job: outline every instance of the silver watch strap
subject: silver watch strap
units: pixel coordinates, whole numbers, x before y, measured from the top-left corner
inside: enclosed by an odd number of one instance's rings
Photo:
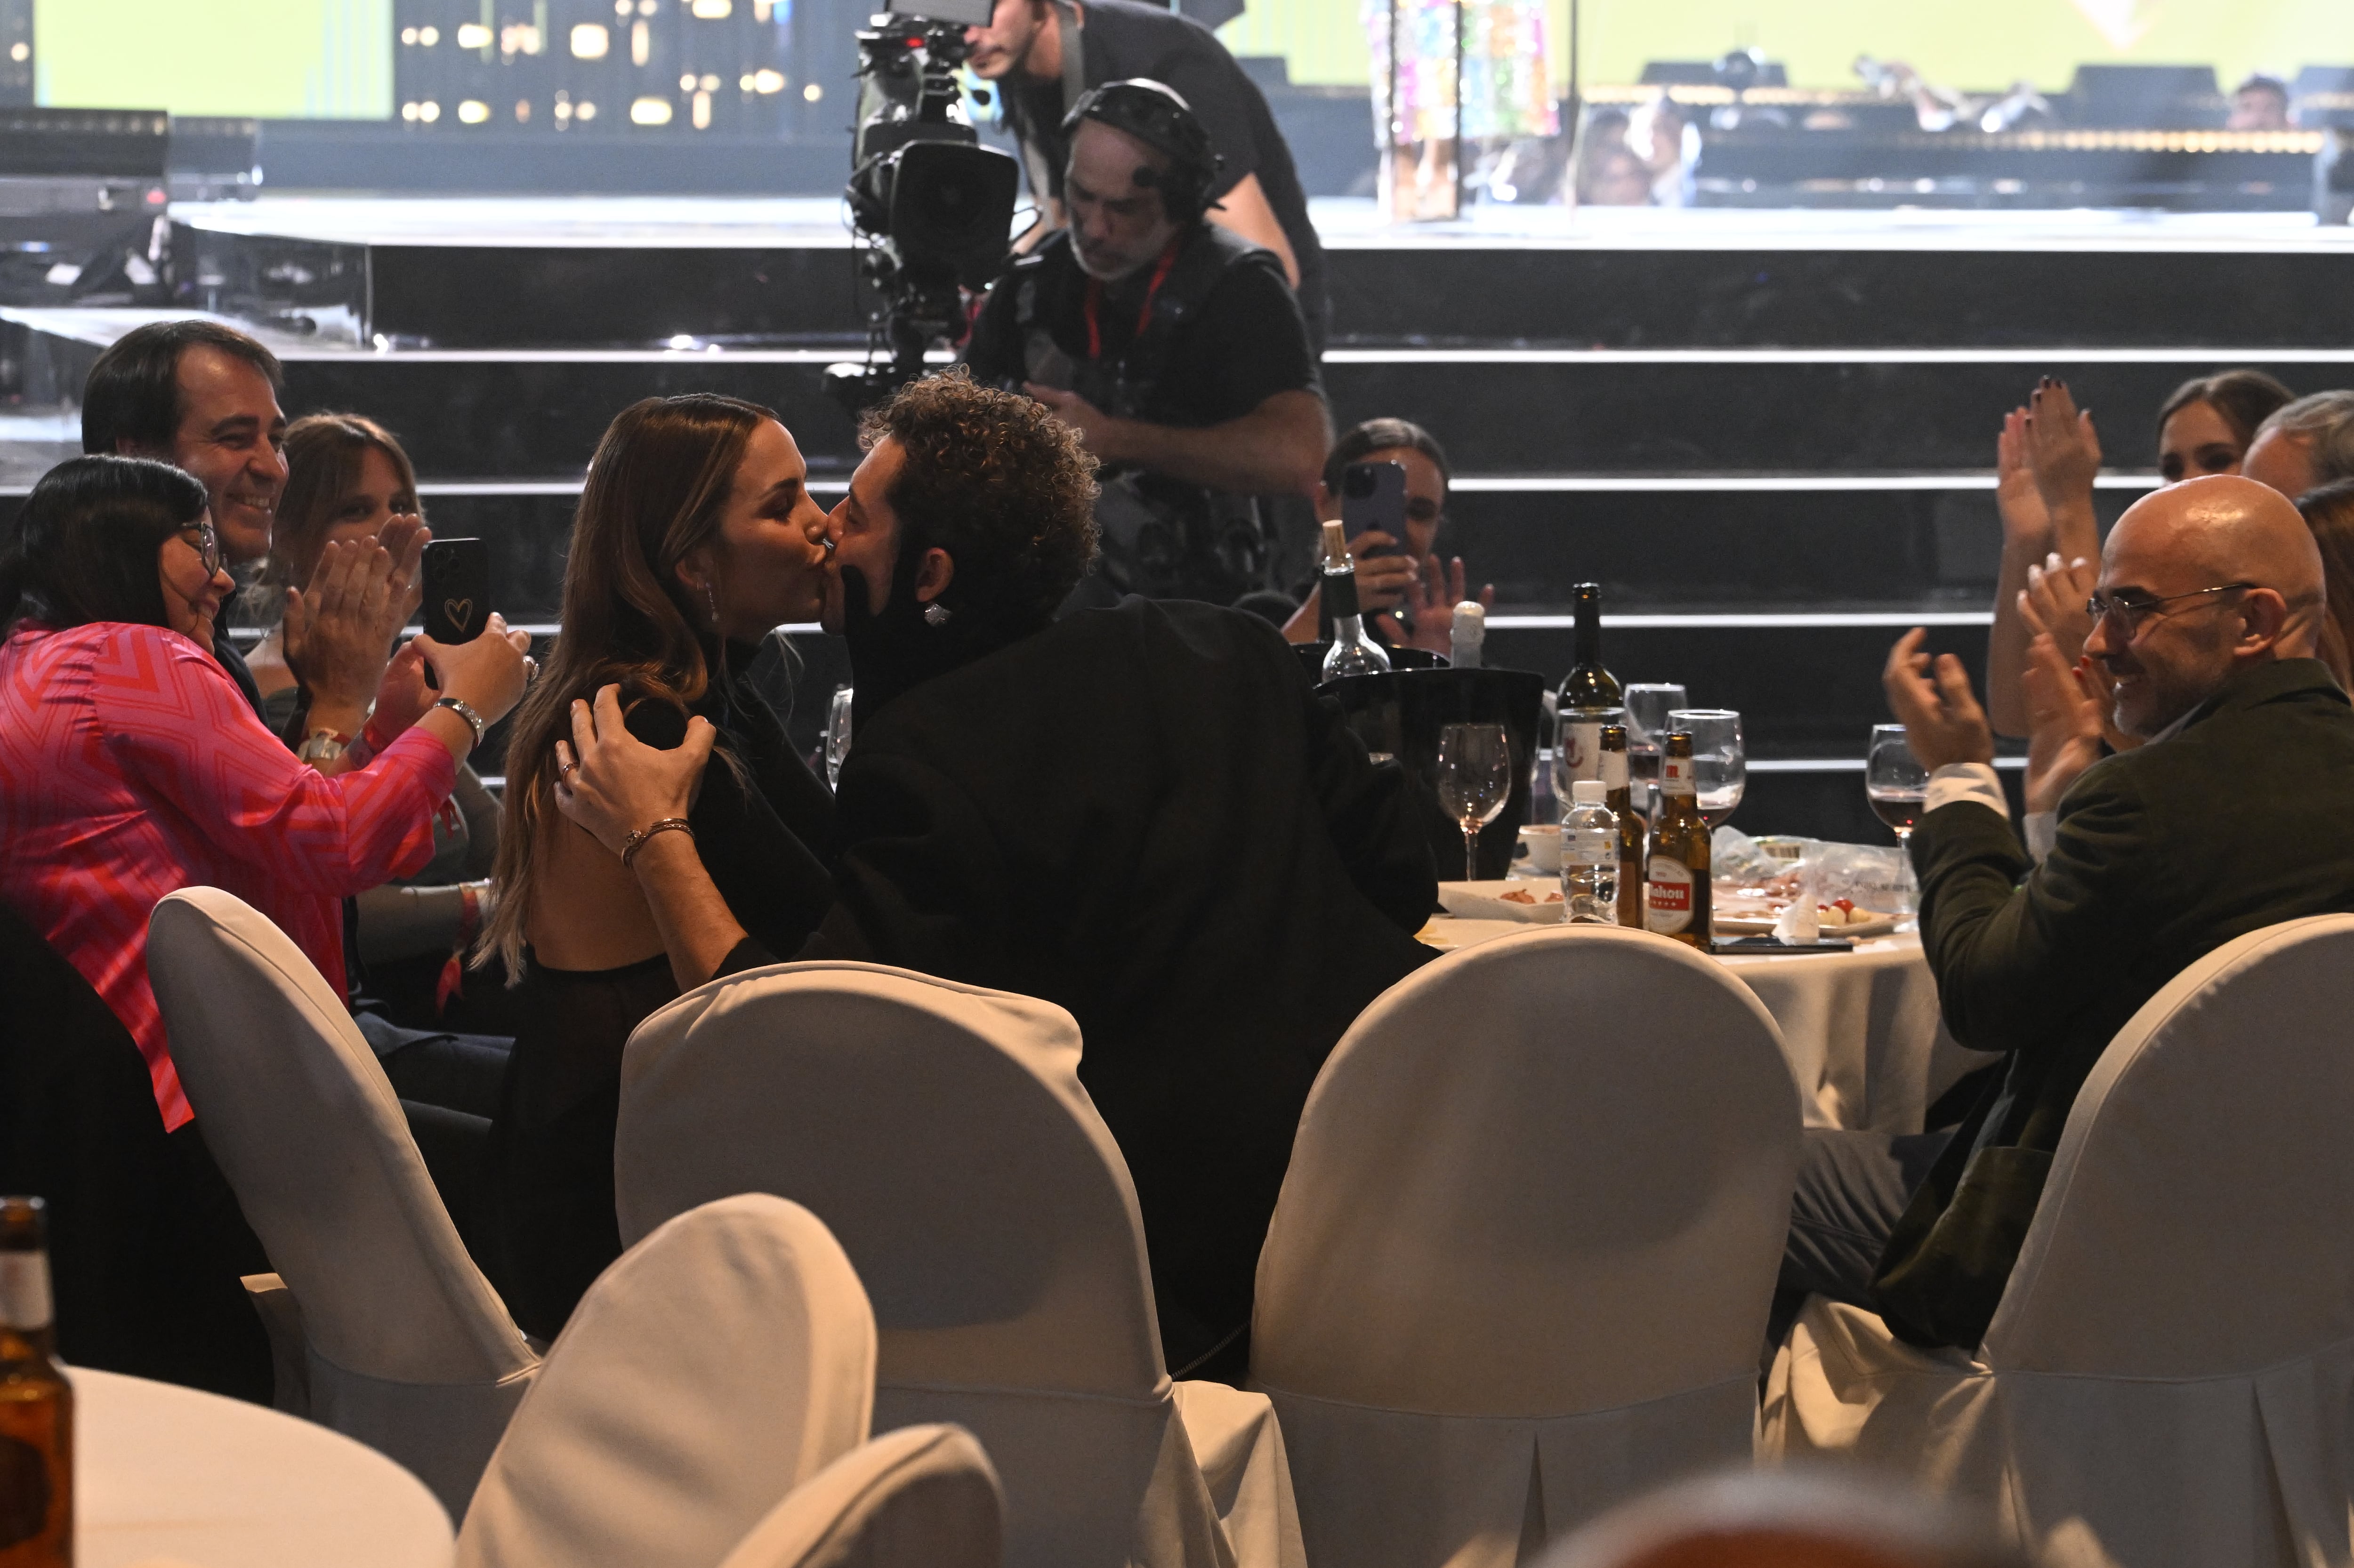
[[[473,745],[478,747],[482,743],[487,727],[485,722],[471,705],[460,698],[445,695],[438,700],[434,705],[438,708],[446,708],[456,714],[468,726],[472,733]]]

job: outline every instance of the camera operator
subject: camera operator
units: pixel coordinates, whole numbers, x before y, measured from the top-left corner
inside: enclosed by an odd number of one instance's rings
[[[1064,179],[1073,126],[1067,116],[1087,91],[1112,81],[1142,79],[1167,84],[1191,106],[1224,164],[1206,193],[1215,203],[1209,219],[1276,254],[1298,295],[1310,342],[1320,355],[1326,338],[1328,313],[1324,257],[1290,154],[1264,96],[1220,41],[1200,22],[1136,0],[997,0],[991,24],[965,30],[972,72],[1000,84],[1004,122],[1021,146],[1032,192],[1045,215],[1018,247],[1027,250],[1067,220]]]
[[[1103,560],[1081,592],[1097,603],[1119,592],[1226,603],[1266,585],[1268,542],[1257,496],[1313,494],[1331,434],[1319,376],[1299,307],[1273,254],[1205,220],[1219,165],[1206,132],[1177,92],[1156,81],[1109,82],[1083,97],[1064,125],[1071,223],[1015,264],[982,306],[963,355],[977,380],[1031,394],[1073,428],[1104,468],[1096,516],[1103,535]]]

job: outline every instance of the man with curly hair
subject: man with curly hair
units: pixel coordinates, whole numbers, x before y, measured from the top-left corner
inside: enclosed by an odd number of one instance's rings
[[[865,420],[866,456],[829,522],[825,626],[848,639],[854,675],[855,745],[840,772],[836,905],[804,956],[869,959],[1055,1001],[1076,1015],[1087,1043],[1079,1074],[1129,1162],[1146,1227],[1165,1354],[1172,1373],[1242,1377],[1256,1264],[1307,1094],[1326,1055],[1365,1005],[1433,954],[1414,940],[1436,895],[1429,845],[1394,766],[1375,767],[1274,629],[1255,616],[1196,602],[1141,599],[1052,619],[1092,552],[1092,463],[1069,428],[1032,399],[976,386],[958,372],[913,384]],[[650,823],[681,815],[711,740],[699,729],[674,753],[634,743],[604,698],[575,714],[577,757],[558,806],[611,848]],[[725,973],[772,960],[732,920],[682,832],[646,837],[631,863],[686,972]]]

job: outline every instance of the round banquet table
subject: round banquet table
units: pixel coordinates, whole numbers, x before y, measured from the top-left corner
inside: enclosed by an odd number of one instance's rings
[[[1776,1021],[1791,1071],[1802,1092],[1807,1126],[1906,1134],[1922,1130],[1922,1117],[1942,1092],[1972,1068],[1998,1058],[1959,1046],[1942,1026],[1934,981],[1915,934],[1858,941],[1851,952],[1722,955],[1717,959],[1754,991]],[[1559,928],[1534,924],[1437,917],[1427,927],[1425,939],[1453,949],[1527,930]]]
[[[446,1513],[422,1483],[393,1461],[333,1431],[262,1406],[135,1377],[75,1367],[69,1372],[76,1393],[76,1562],[80,1568],[450,1568],[454,1540]]]

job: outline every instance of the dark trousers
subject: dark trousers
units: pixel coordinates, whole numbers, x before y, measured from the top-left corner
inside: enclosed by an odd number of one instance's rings
[[[1868,1286],[1898,1219],[1954,1134],[1951,1128],[1910,1135],[1808,1128],[1804,1134],[1784,1259],[1778,1274],[1765,1355],[1769,1362],[1809,1293],[1873,1310]]]
[[[491,1120],[495,1114],[513,1044],[510,1038],[403,1030],[370,1012],[355,1013],[355,1022],[374,1051],[399,1098],[419,1153],[455,1225],[471,1245]]]

